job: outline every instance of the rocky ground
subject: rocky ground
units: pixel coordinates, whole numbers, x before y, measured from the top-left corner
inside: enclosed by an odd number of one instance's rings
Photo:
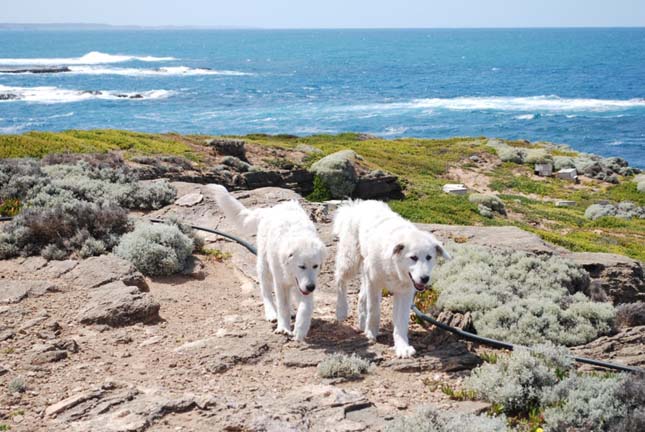
[[[381,337],[372,345],[356,330],[353,316],[344,324],[334,322],[335,295],[331,286],[334,241],[330,233],[330,208],[323,204],[305,204],[330,250],[316,297],[314,321],[306,343],[297,343],[273,332],[274,325],[263,320],[262,304],[256,291],[253,255],[238,245],[207,235],[208,246],[232,254],[221,263],[204,254],[188,274],[164,278],[145,278],[128,263],[111,255],[79,261],[46,261],[40,257],[2,261],[0,268],[0,371],[0,423],[14,430],[36,431],[55,430],[84,431],[205,430],[256,431],[315,430],[379,430],[395,416],[408,414],[420,405],[433,404],[447,410],[477,412],[488,408],[485,403],[452,401],[440,391],[440,384],[457,385],[467,371],[482,362],[477,354],[488,349],[457,340],[436,329],[411,325],[411,339],[419,354],[414,359],[396,360],[391,349],[390,299],[385,298]],[[611,298],[642,298],[645,290],[640,262],[610,254],[570,254],[514,227],[471,227],[423,225],[444,239],[563,255],[581,262],[595,279],[595,287]],[[237,233],[221,215],[202,185],[176,182],[179,203],[160,210],[150,216],[163,217],[174,215],[187,222]],[[645,366],[645,326],[630,328],[575,350],[584,355],[634,365]],[[331,352],[355,353],[374,362],[369,374],[360,380],[346,381],[320,379],[315,366]],[[300,196],[286,189],[266,188],[236,193],[248,205],[265,205]],[[24,392],[5,391],[20,377],[24,380]]]

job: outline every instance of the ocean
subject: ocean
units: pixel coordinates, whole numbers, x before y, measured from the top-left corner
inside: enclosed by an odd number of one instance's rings
[[[633,165],[645,168],[645,28],[617,29],[254,30],[226,30],[0,31],[0,133],[11,134],[34,130],[114,128],[142,131],[216,134],[279,133],[303,135],[349,131],[364,132],[388,138],[409,137],[484,136],[568,144],[576,150],[625,158]]]

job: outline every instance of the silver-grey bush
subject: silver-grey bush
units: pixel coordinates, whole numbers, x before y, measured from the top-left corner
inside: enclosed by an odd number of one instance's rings
[[[136,268],[144,274],[152,276],[163,276],[175,274],[183,270],[187,264],[189,258],[193,252],[194,244],[192,239],[186,235],[175,225],[139,223],[133,231],[123,236],[119,244],[114,250],[115,254],[133,263]]]
[[[575,264],[558,257],[539,256],[526,253],[466,245],[450,245],[454,259],[437,268],[433,275],[434,287],[439,293],[437,307],[455,312],[472,312],[474,326],[479,334],[520,344],[534,344],[550,340],[558,344],[573,345],[585,343],[611,331],[616,312],[611,304],[593,302],[581,292],[589,285],[589,275]]]

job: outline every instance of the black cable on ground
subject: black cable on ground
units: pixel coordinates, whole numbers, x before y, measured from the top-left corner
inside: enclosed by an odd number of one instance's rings
[[[257,251],[255,247],[251,244],[242,239],[237,237],[217,230],[196,226],[190,225],[186,225],[195,230],[202,231],[218,235],[233,241],[241,245],[251,252],[252,254],[257,255]],[[149,219],[150,222],[155,223],[167,223],[167,221],[160,219]]]
[[[422,312],[413,303],[412,310],[419,319],[432,324],[444,330],[457,335],[461,338],[493,347],[512,350],[519,346],[506,342],[484,337],[455,328],[441,322]],[[582,357],[572,356],[575,361],[581,363],[628,372],[641,373],[645,373],[642,369],[635,367],[620,365]]]
[[[516,345],[506,342],[480,336],[445,324],[422,312],[413,304],[411,308],[415,315],[420,319],[444,330],[454,334],[464,339],[496,348],[512,350],[517,347]],[[627,372],[640,373],[645,373],[645,371],[639,368],[611,363],[582,357],[571,356],[576,362],[606,368]],[[192,225],[188,225],[191,229],[206,232],[224,237],[241,245],[251,252],[252,254],[257,255],[257,250],[252,244],[242,239],[232,235],[216,230]],[[168,223],[161,219],[150,219],[149,221],[153,223]],[[0,217],[0,221],[8,221],[14,219],[11,217]]]

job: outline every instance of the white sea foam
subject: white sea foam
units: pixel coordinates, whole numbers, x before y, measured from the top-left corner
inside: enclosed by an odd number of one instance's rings
[[[5,96],[12,97],[4,100],[0,99],[0,103],[21,102],[43,103],[47,104],[77,102],[94,99],[113,100],[131,100],[135,101],[139,100],[162,99],[171,96],[174,92],[167,90],[151,90],[139,92],[122,92],[110,90],[102,91],[87,91],[72,89],[67,89],[50,86],[28,87],[15,87],[0,85],[0,96]]]
[[[555,96],[535,96],[533,97],[472,97],[438,98],[416,99],[409,102],[357,105],[340,108],[345,111],[384,110],[440,109],[469,111],[476,110],[512,111],[552,111],[556,112],[569,111],[610,111],[623,110],[638,107],[645,107],[645,99],[614,100],[610,99],[562,98]]]
[[[135,76],[186,76],[209,75],[232,76],[247,76],[253,74],[239,71],[225,70],[218,70],[203,68],[193,68],[184,66],[162,67],[154,69],[124,68],[117,68],[94,66],[70,66],[70,73],[74,74],[93,75],[112,75]]]
[[[522,114],[524,115],[519,115],[514,117],[515,119],[522,120],[532,120],[536,118],[536,115],[534,114]]]
[[[135,60],[145,62],[153,62],[177,60],[173,57],[162,57],[109,54],[96,51],[92,51],[80,57],[62,58],[0,58],[0,65],[81,65],[104,64],[127,62]]]
[[[3,127],[0,127],[0,134],[13,134],[21,132],[33,125],[35,124],[31,122],[27,122],[21,124]]]

